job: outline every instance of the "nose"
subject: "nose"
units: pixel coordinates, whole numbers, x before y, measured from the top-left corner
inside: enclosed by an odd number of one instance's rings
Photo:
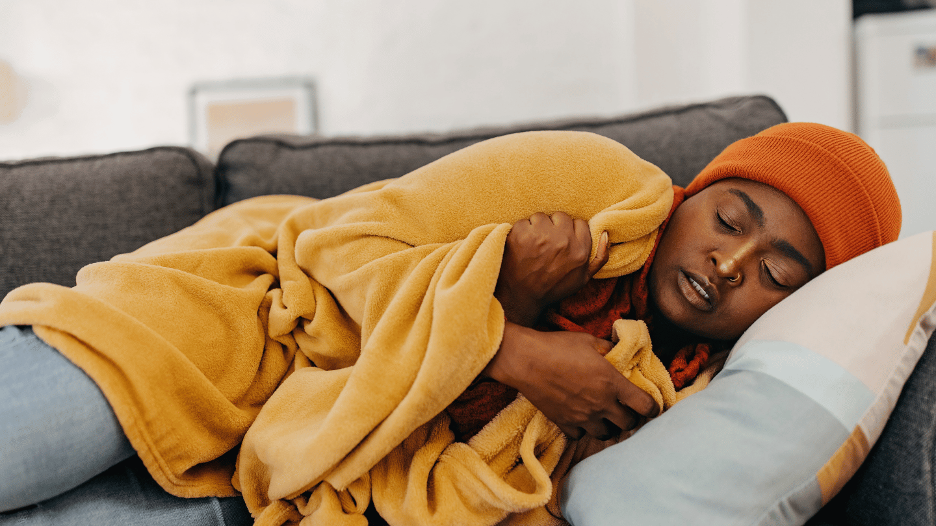
[[[753,239],[722,247],[718,250],[712,252],[711,258],[714,265],[716,275],[733,285],[739,285],[743,282],[745,264],[754,252],[756,245]]]

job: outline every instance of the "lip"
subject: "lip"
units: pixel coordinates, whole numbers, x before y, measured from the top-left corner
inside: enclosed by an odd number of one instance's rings
[[[680,291],[689,304],[700,311],[707,312],[713,312],[718,302],[718,294],[716,288],[705,278],[694,273],[682,270],[678,273],[677,280],[677,284]],[[693,284],[697,284],[705,292],[704,296]]]

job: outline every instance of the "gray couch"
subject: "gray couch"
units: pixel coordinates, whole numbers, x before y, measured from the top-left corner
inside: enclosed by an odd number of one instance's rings
[[[684,185],[729,143],[786,120],[782,110],[768,97],[747,95],[617,117],[568,120],[437,134],[356,138],[325,138],[313,136],[266,136],[236,140],[225,147],[215,164],[190,148],[165,146],[139,151],[71,158],[52,158],[0,163],[0,298],[17,285],[41,280],[70,286],[79,267],[133,250],[149,241],[181,229],[220,206],[258,195],[284,193],[326,198],[371,181],[399,176],[467,145],[496,135],[532,129],[563,129],[588,130],[617,140],[667,172],[677,184]],[[812,520],[810,525],[869,524],[936,524],[933,474],[936,469],[936,423],[933,416],[936,405],[936,337],[906,388],[891,422],[863,468],[843,492]]]

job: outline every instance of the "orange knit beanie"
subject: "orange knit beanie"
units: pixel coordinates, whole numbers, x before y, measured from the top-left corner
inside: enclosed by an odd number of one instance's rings
[[[812,123],[786,123],[771,127],[755,135],[731,144],[702,170],[685,189],[688,198],[716,181],[727,178],[744,178],[770,185],[784,192],[802,208],[812,223],[824,247],[827,269],[898,238],[901,225],[901,210],[899,200],[886,166],[870,146],[857,136],[828,126]]]

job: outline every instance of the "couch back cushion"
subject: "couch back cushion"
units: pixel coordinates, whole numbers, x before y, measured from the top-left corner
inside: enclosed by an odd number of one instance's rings
[[[426,134],[390,137],[350,138],[328,138],[312,136],[265,136],[236,140],[225,147],[218,159],[218,173],[223,186],[222,203],[227,204],[251,197],[269,194],[295,194],[321,198],[333,196],[369,182],[402,176],[447,154],[494,136],[539,129],[583,130],[606,136],[623,144],[643,158],[657,165],[679,185],[685,185],[728,144],[786,120],[785,116],[773,100],[763,95],[726,98],[706,103],[675,106],[642,113],[613,117],[556,121],[506,127],[486,128],[443,134]]]
[[[77,270],[87,264],[108,259],[115,255],[131,251],[148,242],[188,226],[213,209],[215,204],[215,186],[212,164],[200,154],[187,148],[159,147],[141,151],[67,158],[50,158],[0,164],[0,269],[0,298],[19,285],[39,281],[74,286]]]

